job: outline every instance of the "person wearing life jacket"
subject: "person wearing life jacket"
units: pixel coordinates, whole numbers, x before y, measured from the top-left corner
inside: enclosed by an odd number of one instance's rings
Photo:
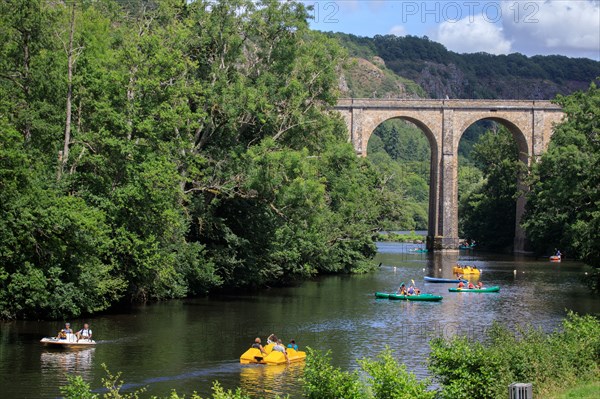
[[[402,282],[397,292],[398,292],[399,295],[406,295],[407,293],[407,291],[406,286],[404,282]]]
[[[469,281],[468,286],[467,288],[470,289],[474,289],[475,287],[473,283]]]
[[[83,328],[76,333],[76,336],[78,340],[80,339],[84,339],[91,340],[92,338],[92,331],[89,327],[89,324],[85,322]]]
[[[67,339],[67,334],[72,334],[73,332],[73,331],[70,326],[70,323],[65,323],[65,328],[61,329],[57,335],[57,338],[60,339]]]
[[[480,280],[477,285],[478,290],[479,289],[483,289],[483,284]]]
[[[458,284],[457,288],[461,289],[465,287],[463,286],[465,286],[463,281],[461,279]]]

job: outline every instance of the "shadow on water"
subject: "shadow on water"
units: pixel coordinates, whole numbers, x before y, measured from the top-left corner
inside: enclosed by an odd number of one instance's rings
[[[100,315],[89,320],[98,344],[91,352],[48,352],[38,343],[41,337],[54,334],[61,326],[62,322],[35,322],[27,321],[0,323],[0,381],[3,397],[53,398],[60,395],[59,387],[65,383],[67,374],[78,373],[95,389],[102,388],[103,363],[114,373],[119,372],[129,391],[147,386],[145,395],[168,396],[172,389],[188,396],[195,391],[204,396],[210,395],[213,380],[219,380],[226,389],[241,387],[256,397],[274,398],[278,394],[289,394],[294,399],[302,397],[300,378],[303,374],[303,364],[286,367],[238,364],[239,357],[258,336],[264,339],[274,332],[286,343],[293,337],[303,350],[307,346],[324,351],[331,350],[332,363],[345,369],[357,369],[356,359],[375,356],[387,345],[394,351],[394,355],[420,377],[427,376],[426,360],[431,336],[466,334],[478,339],[495,321],[512,328],[530,321],[547,331],[558,327],[568,308],[580,313],[600,313],[600,302],[590,294],[581,282],[584,272],[583,265],[575,262],[553,264],[544,260],[459,252],[439,254],[414,253],[415,244],[378,243],[379,252],[373,263],[383,265],[372,273],[354,276],[326,276],[291,288],[273,288],[237,297],[230,295],[159,303],[135,308],[132,312]],[[457,263],[474,264],[482,270],[480,279],[486,286],[499,285],[502,291],[494,294],[448,293],[449,284],[424,283],[423,276],[453,277],[452,268]],[[380,300],[374,298],[374,291],[394,291],[401,281],[413,281],[425,292],[444,296],[443,301],[435,303]],[[70,320],[76,328],[85,320]]]

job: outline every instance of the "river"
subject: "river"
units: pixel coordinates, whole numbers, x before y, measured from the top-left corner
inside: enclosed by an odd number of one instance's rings
[[[411,254],[412,244],[378,243],[379,252],[374,263],[383,263],[376,272],[363,275],[322,277],[296,287],[268,289],[255,293],[166,302],[137,307],[126,313],[102,315],[89,320],[98,344],[94,349],[66,352],[45,349],[38,343],[41,337],[53,334],[62,327],[60,322],[17,321],[0,324],[0,386],[3,398],[55,398],[60,396],[59,386],[64,384],[68,373],[78,373],[97,390],[101,389],[104,363],[113,372],[121,372],[127,390],[146,387],[145,397],[152,395],[166,395],[173,389],[188,395],[195,391],[207,397],[213,380],[218,380],[227,388],[242,387],[257,396],[271,398],[278,394],[290,394],[293,399],[302,397],[299,379],[304,371],[302,365],[282,366],[239,365],[239,355],[248,348],[257,335],[264,339],[273,332],[285,340],[294,338],[301,348],[308,346],[322,350],[331,350],[333,362],[344,368],[356,368],[356,358],[377,355],[387,344],[409,369],[422,377],[427,375],[425,363],[431,334],[451,335],[462,332],[478,338],[495,320],[511,327],[529,322],[548,331],[558,327],[568,308],[580,313],[600,313],[600,301],[592,296],[582,283],[584,269],[582,264],[574,262],[551,263],[545,260],[462,252],[458,254]],[[501,285],[501,292],[496,294],[455,294],[447,292],[448,284],[425,284],[422,276],[452,277],[452,266],[457,262],[475,264],[483,270],[481,278],[486,285]],[[373,292],[394,290],[401,281],[415,281],[424,291],[444,295],[441,303],[418,303],[374,299]],[[70,320],[79,329],[84,320]]]

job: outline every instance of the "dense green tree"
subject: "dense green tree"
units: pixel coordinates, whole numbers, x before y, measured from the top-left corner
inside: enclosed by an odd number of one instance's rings
[[[531,190],[528,196],[527,209],[523,224],[534,247],[539,253],[559,248],[570,255],[579,257],[597,268],[600,263],[600,178],[597,172],[600,165],[600,89],[593,83],[588,90],[557,98],[557,103],[561,105],[566,115],[566,119],[556,127],[547,151],[534,166],[531,176]]]
[[[514,235],[516,200],[518,192],[517,181],[525,166],[518,158],[518,147],[510,132],[505,127],[501,127],[496,131],[490,131],[482,136],[473,147],[471,157],[477,169],[467,168],[461,168],[459,178],[466,189],[460,189],[461,196],[459,206],[459,220],[460,236],[477,240],[484,248],[495,250],[502,250],[512,245]],[[478,169],[484,177],[483,182],[478,182]]]
[[[427,229],[428,214],[430,153],[429,144],[423,132],[413,125],[400,120],[390,120],[377,127],[369,141],[368,150],[368,159],[372,162],[382,179],[383,194],[388,198],[388,210],[384,222],[381,227],[388,229]]]
[[[65,2],[12,0],[0,3],[0,200],[0,317],[62,317],[100,311],[119,301],[140,301],[203,294],[216,287],[256,286],[286,283],[315,274],[364,270],[375,251],[372,236],[390,208],[378,171],[368,162],[357,158],[347,141],[343,121],[328,111],[336,99],[339,67],[345,54],[336,41],[308,28],[308,12],[301,3],[269,0],[182,1],[178,0],[117,2],[112,0]]]

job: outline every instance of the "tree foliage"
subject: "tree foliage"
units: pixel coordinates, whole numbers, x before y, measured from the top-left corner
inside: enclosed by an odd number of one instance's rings
[[[587,91],[580,91],[568,96],[558,96],[557,101],[563,108],[567,118],[556,127],[547,151],[534,166],[531,176],[531,190],[528,196],[527,210],[523,224],[532,243],[539,253],[560,247],[566,253],[580,258],[597,268],[600,263],[600,178],[597,172],[600,165],[600,89],[593,83]]]
[[[337,72],[345,53],[335,41],[309,29],[306,9],[300,3],[265,0],[118,2],[112,0],[67,2],[17,0],[0,3],[0,248],[0,317],[64,317],[100,311],[120,301],[140,301],[204,294],[213,288],[283,284],[318,273],[364,270],[375,250],[371,237],[386,206],[377,172],[367,161],[357,159],[347,140],[343,121],[327,110],[336,101]]]
[[[471,158],[474,166],[461,167],[459,174],[460,185],[465,187],[460,190],[459,215],[459,224],[460,236],[477,240],[483,247],[493,250],[502,250],[511,246],[514,236],[516,210],[516,201],[518,193],[518,178],[526,166],[519,160],[518,148],[512,134],[505,128],[501,126],[495,131],[487,131],[473,147],[471,153]],[[478,180],[482,174],[484,180]]]

